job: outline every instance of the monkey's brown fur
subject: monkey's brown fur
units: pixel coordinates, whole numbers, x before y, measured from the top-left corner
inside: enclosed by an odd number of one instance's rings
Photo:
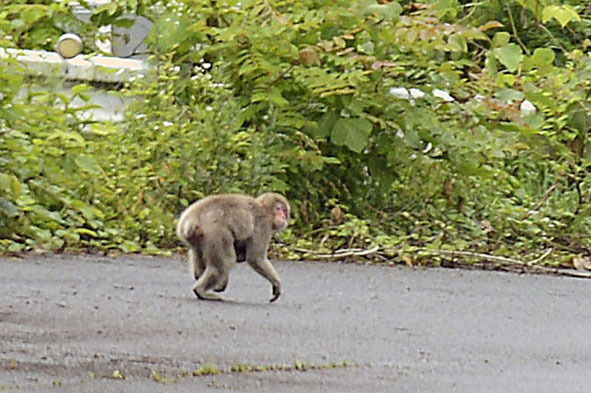
[[[290,214],[290,207],[286,198],[276,193],[266,193],[256,198],[241,194],[225,194],[209,196],[192,204],[181,214],[177,227],[177,235],[189,249],[189,259],[192,274],[197,281],[193,289],[198,298],[208,300],[225,300],[222,296],[212,291],[220,292],[226,288],[230,271],[234,264],[246,260],[249,265],[272,284],[272,295],[271,302],[276,300],[281,294],[281,279],[267,257],[267,250],[272,234],[286,228]]]

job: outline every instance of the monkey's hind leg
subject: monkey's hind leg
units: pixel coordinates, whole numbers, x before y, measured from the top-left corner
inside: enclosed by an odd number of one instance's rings
[[[229,274],[227,274],[223,277],[220,277],[217,284],[214,287],[214,291],[219,292],[223,292],[226,288],[228,284]]]
[[[191,247],[188,252],[189,267],[191,276],[197,281],[203,273],[205,269],[205,265],[199,251],[196,250]]]
[[[218,274],[215,282],[213,286],[213,290],[217,292],[221,292],[225,290],[228,284],[229,278],[229,274],[233,264],[236,264],[233,261],[234,256],[230,256],[226,262],[221,264],[220,268],[218,270]]]
[[[218,279],[218,272],[211,268],[212,267],[207,267],[203,273],[197,281],[193,288],[195,295],[200,299],[205,300],[224,301],[225,299],[220,295],[211,291],[215,285]]]

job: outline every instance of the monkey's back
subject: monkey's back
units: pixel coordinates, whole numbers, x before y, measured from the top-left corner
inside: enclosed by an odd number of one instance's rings
[[[182,227],[188,220],[199,226],[205,235],[223,228],[231,232],[234,239],[239,241],[244,240],[250,236],[253,232],[255,220],[255,215],[261,209],[255,198],[239,194],[220,194],[206,197],[197,201],[188,207],[181,215],[179,222],[179,232],[182,233]]]

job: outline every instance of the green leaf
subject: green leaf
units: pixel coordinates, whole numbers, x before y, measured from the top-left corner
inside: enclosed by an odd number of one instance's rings
[[[555,54],[553,50],[549,48],[536,48],[532,56],[532,59],[536,65],[542,66],[545,65],[549,65],[553,63],[555,59]]]
[[[163,14],[154,24],[149,33],[146,39],[146,43],[154,46],[159,52],[164,53],[171,51],[175,49],[182,53],[189,50],[194,41],[201,37],[200,33],[191,31],[192,28],[196,28],[197,25],[206,21],[200,22],[195,25],[188,15],[179,15],[174,12],[169,12]]]
[[[21,14],[23,21],[28,25],[32,24],[43,18],[47,16],[47,6],[43,5],[27,5]]]
[[[134,25],[136,21],[135,20],[131,18],[127,18],[123,17],[124,18],[119,18],[113,21],[112,24],[118,27],[125,28],[129,29],[130,28]]]
[[[457,0],[436,0],[434,9],[438,18],[443,18],[446,16],[453,18],[455,18],[459,9],[458,5],[459,5]]]
[[[101,173],[101,167],[96,161],[94,157],[88,155],[80,154],[75,160],[76,165],[81,169],[92,174],[96,175]]]
[[[17,206],[16,206],[10,201],[2,197],[0,197],[0,212],[10,218],[13,218],[19,215],[19,210]]]
[[[132,241],[126,240],[120,246],[120,247],[123,251],[127,253],[131,253],[138,252],[141,248],[137,243]]]
[[[506,32],[498,32],[494,35],[491,46],[492,48],[496,48],[501,47],[507,45],[510,41],[510,34]]]
[[[493,53],[498,60],[511,72],[515,72],[517,69],[524,56],[521,47],[516,44],[511,43],[502,47],[494,49]]]
[[[79,200],[73,200],[71,203],[72,208],[80,212],[88,222],[95,220],[97,217],[101,219],[104,217],[104,214],[99,210],[94,207],[83,202]]]
[[[356,46],[358,52],[370,55],[374,53],[375,48],[375,44],[371,41],[368,41]]]
[[[542,70],[550,71],[555,59],[555,54],[553,50],[549,48],[537,48],[532,55],[524,59],[524,68],[527,70],[535,69]]]
[[[52,236],[52,234],[50,230],[43,228],[39,228],[38,226],[32,225],[28,228],[32,233],[34,238],[36,239],[40,239],[46,241],[47,241],[51,240]]]
[[[48,220],[56,222],[60,224],[65,225],[66,223],[61,216],[58,211],[51,211],[46,208],[46,207],[40,205],[36,205],[31,208],[31,212],[32,211],[41,217],[42,217]]]
[[[365,1],[362,5],[360,11],[362,16],[371,15],[380,15],[384,17],[393,21],[397,20],[402,11],[402,7],[398,3],[393,1],[385,4],[377,4],[373,1]]]
[[[17,178],[13,176],[12,179],[10,186],[12,192],[12,196],[16,199],[20,197],[22,191],[22,187],[23,187],[21,183]]]
[[[459,33],[464,39],[469,40],[477,40],[490,41],[489,37],[482,31],[478,29],[474,28],[472,28],[460,33]]]
[[[77,228],[76,231],[79,235],[84,235],[96,238],[98,237],[98,235],[95,231],[85,228]]]
[[[538,113],[532,113],[525,116],[524,116],[522,120],[527,124],[530,129],[534,130],[535,133],[537,133],[537,130],[541,129],[543,126],[545,122],[545,118],[541,115]]]
[[[501,89],[496,92],[495,92],[494,96],[504,103],[508,103],[515,102],[523,100],[525,94],[520,91],[508,88],[504,88],[506,89]]]
[[[587,130],[591,129],[591,111],[585,106],[578,103],[569,106],[568,111],[568,122],[571,127],[579,131],[581,135],[584,135]]]
[[[331,138],[333,142],[338,145],[343,145],[355,152],[360,153],[366,146],[372,129],[372,125],[368,120],[361,118],[342,118],[337,121],[331,132]]]
[[[318,122],[318,127],[311,132],[313,136],[319,138],[323,138],[327,137],[331,134],[331,130],[333,129],[335,124],[339,118],[338,114],[332,111],[326,113],[322,116]]]
[[[451,51],[458,52],[467,52],[467,42],[465,38],[458,34],[454,34],[449,37],[448,43],[451,50]]]
[[[86,92],[88,92],[92,90],[92,87],[86,84],[82,83],[83,84],[78,84],[72,87],[71,90],[73,94],[73,95],[77,95],[82,94]]]
[[[404,140],[407,145],[408,146],[414,149],[420,149],[423,147],[422,140],[416,129],[412,128],[409,128],[404,131]]]
[[[110,134],[114,134],[120,131],[120,128],[115,124],[108,122],[103,122],[99,123],[93,123],[89,125],[89,131],[96,135],[105,136]]]
[[[542,12],[542,22],[547,23],[550,19],[554,18],[559,22],[562,27],[565,27],[569,22],[574,21],[580,21],[581,19],[577,12],[572,6],[568,5],[564,5],[558,6],[555,5],[545,6]]]
[[[337,165],[341,164],[341,160],[335,157],[322,157],[323,162],[327,164],[332,164]]]
[[[85,144],[85,140],[83,136],[79,133],[76,131],[64,131],[57,129],[56,129],[48,136],[48,140],[60,139],[65,140],[69,140],[77,142],[80,146]]]
[[[271,88],[268,93],[268,97],[269,101],[276,105],[280,107],[283,107],[289,105],[289,101],[284,98],[281,93],[281,90],[277,88]]]
[[[12,180],[12,176],[8,175],[9,174],[0,173],[0,191],[3,190],[7,190],[11,187],[10,186]]]
[[[15,199],[19,197],[22,191],[22,185],[19,181],[15,176],[6,174],[4,173],[0,173],[0,190],[6,190],[6,191],[10,190],[11,196]]]

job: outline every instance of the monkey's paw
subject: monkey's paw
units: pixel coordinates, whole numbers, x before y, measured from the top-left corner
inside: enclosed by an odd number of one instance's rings
[[[199,293],[195,288],[193,291],[196,296],[201,300],[218,301],[225,301],[225,298],[221,296],[216,293],[210,292]]]
[[[270,302],[273,302],[277,300],[281,294],[281,287],[279,286],[274,285],[273,288],[272,292],[272,296],[270,300]]]

